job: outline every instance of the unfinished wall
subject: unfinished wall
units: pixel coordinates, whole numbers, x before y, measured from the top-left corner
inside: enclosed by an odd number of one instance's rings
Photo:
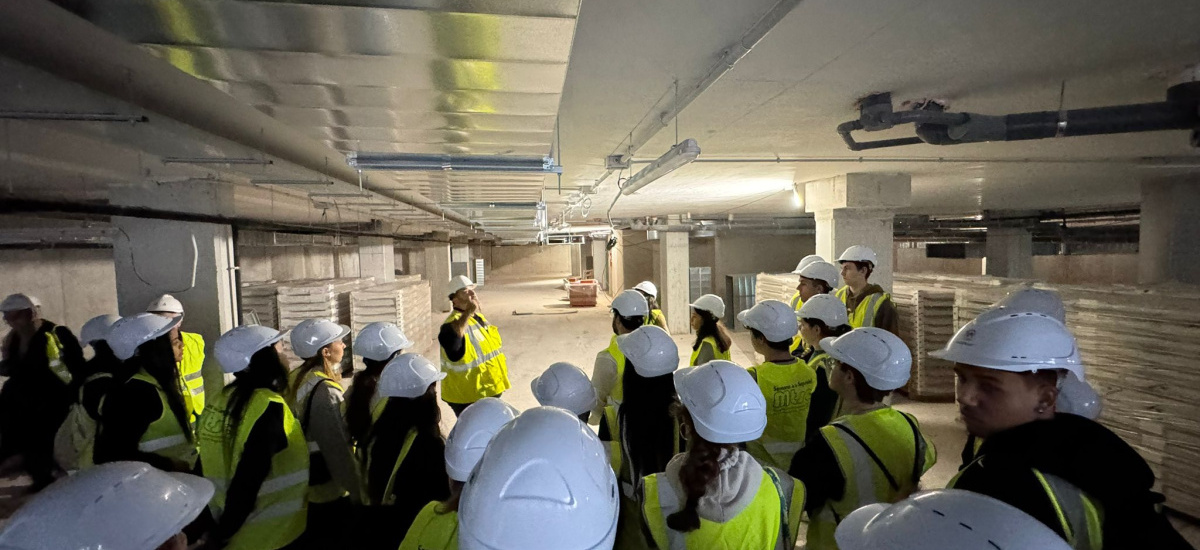
[[[655,276],[658,244],[656,240],[647,240],[645,231],[622,231],[619,237],[622,247],[623,264],[622,268],[624,285],[620,287],[614,286],[614,291],[619,291],[627,287],[631,287],[644,280],[655,280]]]
[[[933,273],[951,275],[980,275],[982,271],[982,258],[926,258],[926,249],[920,248],[894,248],[894,272],[899,273],[911,274],[920,273]]]
[[[801,258],[815,252],[815,240],[813,235],[772,235],[768,233],[732,233],[718,235],[715,239],[715,262],[713,268],[713,283],[720,292],[724,293],[727,275],[760,273],[758,272],[779,273],[792,271]]]
[[[497,278],[567,277],[571,272],[571,246],[563,245],[525,245],[521,246],[497,246],[491,248],[491,267],[487,274]]]
[[[1067,255],[1033,256],[1034,278],[1048,283],[1065,284],[1137,284],[1139,261],[1137,254],[1099,254],[1095,255]]]
[[[66,325],[77,335],[84,322],[97,315],[118,313],[114,259],[112,249],[49,249],[45,250],[0,250],[0,296],[20,292],[34,296],[42,301],[42,317],[59,324]],[[7,334],[7,324],[0,324],[0,334]]]
[[[314,279],[356,277],[360,275],[358,250],[356,246],[331,246],[314,245],[310,246],[238,246],[238,258],[243,282],[275,280],[280,281]]]

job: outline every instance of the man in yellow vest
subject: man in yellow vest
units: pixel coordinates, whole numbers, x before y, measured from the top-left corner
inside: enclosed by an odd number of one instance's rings
[[[498,397],[511,386],[505,356],[501,348],[502,342],[498,328],[490,324],[480,311],[480,304],[473,281],[464,276],[457,276],[450,281],[449,297],[454,309],[441,326],[438,337],[441,348],[441,368],[447,375],[442,385],[442,398],[458,416],[470,404],[484,397]]]
[[[834,532],[839,522],[856,509],[870,504],[898,502],[917,490],[921,476],[936,462],[936,452],[931,441],[922,433],[914,416],[890,408],[884,401],[891,392],[908,382],[911,366],[911,355],[905,343],[893,334],[878,328],[870,327],[854,330],[838,338],[824,338],[820,347],[838,362],[829,383],[842,399],[842,416],[819,430],[820,437],[814,437],[793,459],[788,473],[802,481],[808,490],[807,510],[810,518],[807,546],[810,550],[835,549]]]
[[[778,300],[766,300],[738,314],[738,320],[751,331],[753,349],[764,357],[764,362],[748,369],[766,400],[767,424],[762,436],[746,443],[746,450],[762,464],[786,469],[794,453],[801,448],[806,437],[806,425],[812,394],[816,386],[816,374],[811,368],[790,353],[789,346],[799,330],[794,311],[788,305]]]
[[[613,315],[611,324],[613,333],[608,347],[598,353],[595,360],[591,379],[596,391],[597,401],[590,415],[590,423],[598,425],[606,407],[619,405],[623,398],[623,388],[622,383],[625,364],[625,358],[617,344],[617,337],[629,333],[645,325],[649,309],[648,303],[643,294],[635,290],[625,290],[616,297],[610,305]]]
[[[183,331],[177,328],[174,332],[178,335],[178,339],[173,338],[177,348],[182,344],[182,352],[178,363],[180,374],[180,388],[193,423],[203,411],[205,404],[205,391],[202,370],[205,358],[205,342],[200,334]],[[180,301],[169,294],[164,294],[147,305],[146,312],[155,314],[168,318],[182,317],[185,311]]]
[[[855,245],[846,249],[838,259],[841,269],[841,276],[846,285],[837,290],[836,294],[846,305],[850,324],[853,328],[870,327],[877,327],[898,335],[898,315],[890,295],[880,285],[869,283],[869,277],[877,265],[877,254],[867,246]]]

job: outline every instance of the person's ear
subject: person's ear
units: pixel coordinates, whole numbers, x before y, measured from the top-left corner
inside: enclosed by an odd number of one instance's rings
[[[1038,403],[1036,409],[1037,414],[1042,414],[1048,411],[1055,411],[1056,409],[1058,390],[1055,385],[1047,384],[1041,384],[1038,389]]]

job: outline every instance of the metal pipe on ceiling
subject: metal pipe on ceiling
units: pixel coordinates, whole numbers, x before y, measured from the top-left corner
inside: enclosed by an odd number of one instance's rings
[[[761,158],[698,158],[692,163],[767,164],[810,163],[910,163],[963,164],[1104,164],[1187,168],[1200,167],[1200,156],[1177,156],[1085,158],[1074,159],[1066,158],[1039,158],[1033,157],[1000,159],[971,157],[967,158],[927,157],[783,157]],[[647,164],[655,161],[654,159],[634,159],[632,164]]]

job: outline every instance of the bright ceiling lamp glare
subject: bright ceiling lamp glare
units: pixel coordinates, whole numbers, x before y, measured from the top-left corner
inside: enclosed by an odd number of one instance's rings
[[[670,173],[675,170],[696,160],[701,151],[695,139],[686,139],[673,147],[666,153],[627,180],[621,192],[625,195],[631,195],[652,182]]]
[[[527,157],[492,155],[439,155],[396,153],[375,153],[349,152],[347,156],[347,162],[351,167],[362,170],[405,171],[470,171],[495,172],[551,173],[562,174],[562,167],[557,165],[551,156]]]
[[[792,186],[792,205],[794,209],[798,210],[802,210],[804,207],[804,200],[801,194],[798,186]]]

